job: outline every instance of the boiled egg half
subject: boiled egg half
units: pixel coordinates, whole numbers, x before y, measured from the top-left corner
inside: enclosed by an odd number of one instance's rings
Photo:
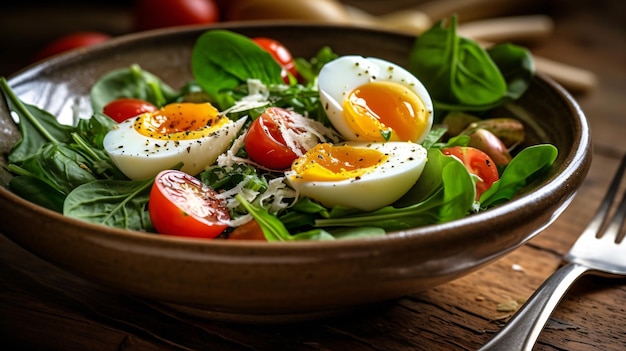
[[[192,175],[196,175],[215,162],[219,155],[226,151],[246,120],[233,121],[219,114],[218,110],[209,103],[190,103],[186,102],[169,104],[154,112],[145,113],[122,122],[106,134],[103,142],[105,150],[110,156],[114,164],[130,179],[144,179],[155,175],[160,171],[171,168],[182,162],[182,171]]]
[[[324,65],[319,74],[318,87],[321,101],[331,123],[346,140],[355,141],[409,141],[418,143],[424,140],[432,127],[433,119],[433,105],[427,90],[417,78],[405,69],[391,62],[377,58],[367,58],[359,56],[342,56]]]
[[[316,200],[327,207],[339,206],[367,211],[375,210],[391,204],[400,198],[411,188],[421,175],[427,160],[427,150],[419,144],[408,142],[389,142],[381,143],[347,142],[340,144],[320,143],[295,160],[290,170],[285,173],[287,181],[301,195]]]

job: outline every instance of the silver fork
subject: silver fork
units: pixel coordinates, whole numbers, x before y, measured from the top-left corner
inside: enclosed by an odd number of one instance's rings
[[[620,247],[620,243],[624,241],[624,232],[620,233],[623,226],[626,214],[626,193],[622,195],[622,199],[609,222],[607,223],[614,198],[618,191],[626,166],[626,155],[624,155],[614,178],[600,206],[592,219],[570,250],[563,258],[567,263],[560,268],[541,285],[525,304],[498,333],[483,346],[479,351],[503,350],[510,351],[522,350],[531,351],[540,333],[554,310],[571,285],[580,277],[585,274],[593,274],[614,277],[623,277],[626,273],[626,243]],[[601,231],[604,226],[605,230]]]

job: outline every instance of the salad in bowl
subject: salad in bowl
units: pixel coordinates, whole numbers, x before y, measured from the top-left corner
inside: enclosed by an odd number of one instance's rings
[[[523,125],[513,114],[491,117],[488,113],[522,96],[534,75],[531,55],[523,48],[508,44],[484,50],[477,43],[456,36],[454,18],[450,29],[439,24],[418,39],[410,53],[408,70],[383,58],[336,54],[329,46],[321,47],[315,57],[294,59],[288,48],[272,38],[247,36],[222,29],[209,30],[198,38],[191,53],[192,80],[177,90],[167,84],[154,72],[146,71],[137,64],[113,70],[100,77],[90,89],[92,116],[76,116],[74,125],[57,124],[55,116],[18,100],[4,81],[3,90],[13,112],[18,115],[22,137],[8,155],[8,171],[16,176],[7,184],[13,192],[67,216],[99,224],[133,230],[194,237],[277,241],[326,240],[373,235],[459,219],[511,199],[517,192],[552,165],[558,153],[553,144],[527,145]],[[458,54],[449,60],[450,48],[438,39],[452,38]]]
[[[436,286],[480,268],[525,243],[564,211],[590,166],[590,143],[587,122],[574,100],[554,82],[534,73],[532,57],[524,48],[508,44],[486,49],[456,34],[453,21],[441,23],[419,37],[368,28],[326,25],[227,23],[213,26],[159,30],[119,37],[104,44],[50,58],[0,82],[6,105],[0,105],[1,147],[0,232],[35,255],[87,279],[139,297],[211,318],[241,321],[282,321],[312,318],[394,298]]]

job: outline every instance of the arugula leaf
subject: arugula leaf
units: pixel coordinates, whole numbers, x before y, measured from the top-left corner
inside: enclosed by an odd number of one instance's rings
[[[139,65],[134,64],[129,67],[113,70],[101,77],[92,87],[90,91],[90,97],[92,106],[94,113],[100,113],[106,104],[119,98],[137,98],[151,103],[159,107],[175,100],[180,95],[176,91],[155,75],[142,69]]]
[[[323,228],[315,228],[302,232],[291,235],[282,221],[275,216],[271,214],[264,208],[259,208],[254,206],[248,202],[240,195],[234,196],[248,212],[257,222],[261,228],[265,236],[268,241],[289,241],[312,240],[324,240],[347,239],[385,234],[384,229],[375,227],[342,228],[336,229],[332,233]]]
[[[223,110],[233,105],[234,100],[230,94],[235,88],[244,83],[249,79],[257,79],[266,85],[282,84],[281,67],[272,57],[269,53],[264,50],[251,39],[243,35],[226,30],[210,30],[201,35],[197,40],[192,51],[192,72],[195,80],[218,106]]]
[[[201,181],[216,191],[229,190],[241,183],[245,181],[245,187],[255,191],[264,192],[268,187],[267,179],[257,174],[257,170],[253,166],[246,164],[235,164],[231,167],[224,167],[215,165],[209,167],[199,175]]]
[[[327,63],[337,58],[339,56],[329,47],[324,45],[317,53],[314,57],[309,60],[297,56],[294,60],[298,72],[303,79],[310,84],[315,85],[317,78],[322,67]]]
[[[262,230],[267,241],[286,241],[293,240],[289,232],[278,218],[270,213],[263,207],[258,208],[254,206],[247,201],[238,193],[235,198],[257,222]]]
[[[540,144],[524,148],[509,162],[500,179],[492,184],[490,188],[482,194],[479,200],[481,208],[485,209],[507,201],[513,198],[517,192],[527,185],[536,177],[549,168],[557,158],[558,152],[557,148],[550,144]]]
[[[98,180],[77,187],[67,195],[63,209],[63,215],[83,220],[92,223],[133,230],[149,231],[153,230],[147,209],[150,191],[154,178],[128,181],[122,180]]]

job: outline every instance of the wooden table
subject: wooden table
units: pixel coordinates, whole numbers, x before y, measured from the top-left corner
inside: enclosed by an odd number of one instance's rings
[[[530,47],[537,54],[591,70],[599,76],[598,86],[591,92],[575,96],[589,119],[594,139],[594,158],[588,178],[571,205],[554,224],[527,244],[493,264],[465,277],[422,293],[412,295],[359,312],[305,324],[285,325],[237,325],[195,319],[184,315],[163,313],[139,300],[77,278],[39,259],[0,235],[0,343],[8,349],[85,350],[467,350],[477,349],[505,324],[518,303],[523,302],[561,263],[560,258],[574,241],[598,205],[621,155],[626,151],[626,44],[622,22],[626,7],[618,0],[572,5],[565,1],[550,2],[543,10],[555,17],[555,35]],[[536,350],[625,350],[626,343],[626,281],[583,277],[564,299],[540,336]],[[3,71],[15,67],[4,57]]]

